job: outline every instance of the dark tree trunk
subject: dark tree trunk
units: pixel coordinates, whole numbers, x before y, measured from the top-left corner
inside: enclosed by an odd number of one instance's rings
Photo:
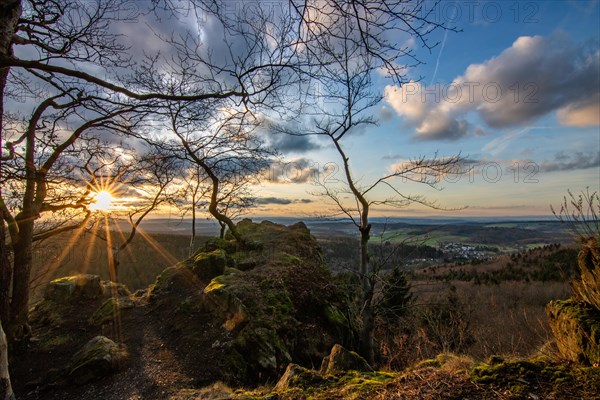
[[[28,324],[29,290],[30,277],[32,266],[33,219],[19,222],[19,240],[13,244],[14,259],[13,278],[13,288],[11,306],[11,312],[9,332],[9,337],[13,340],[19,340],[27,337],[31,331]]]
[[[222,239],[224,238],[227,226],[225,223],[221,223],[220,221],[220,238]]]
[[[375,321],[372,301],[374,292],[372,282],[370,275],[368,245],[370,238],[370,232],[371,226],[368,224],[360,229],[361,235],[360,247],[361,253],[360,276],[362,291],[362,305],[361,314],[362,325],[360,333],[360,353],[370,365],[374,365],[374,351],[373,334]]]
[[[7,325],[10,320],[10,302],[9,298],[12,279],[12,267],[6,245],[6,237],[7,233],[5,222],[8,216],[5,213],[4,204],[0,204],[0,319]],[[12,41],[15,33],[18,20],[21,14],[21,0],[0,0],[0,57],[8,57],[12,55]],[[3,135],[2,133],[4,106],[4,97],[9,71],[9,67],[4,68],[0,68],[0,149],[4,146],[2,140]],[[0,184],[0,203],[2,200],[2,187]],[[0,167],[2,162],[0,158]]]
[[[9,321],[10,317],[10,290],[12,279],[12,267],[8,253],[8,249],[6,245],[6,226],[3,220],[0,220],[0,321]],[[0,209],[0,216],[2,216],[2,212]]]

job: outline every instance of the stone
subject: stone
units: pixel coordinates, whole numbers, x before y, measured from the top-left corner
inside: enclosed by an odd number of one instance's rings
[[[70,381],[76,384],[81,385],[98,378],[106,376],[116,371],[124,359],[125,350],[120,346],[111,340],[103,336],[96,336],[88,342],[73,356],[68,374]]]
[[[373,370],[363,357],[352,351],[346,349],[337,343],[333,347],[329,356],[325,357],[322,363],[320,373],[323,375],[328,375],[351,370],[367,372],[372,372]]]
[[[561,355],[567,359],[572,361],[589,365],[596,365],[600,364],[600,310],[584,303],[580,303],[572,299],[561,301],[553,301],[548,304],[546,309],[549,319],[550,326],[556,339],[556,343]]]
[[[284,373],[277,383],[274,389],[276,391],[283,391],[293,387],[304,388],[310,387],[323,382],[325,380],[316,371],[310,370],[299,365],[291,363],[289,363]]]
[[[100,325],[104,324],[113,320],[115,316],[120,310],[132,308],[135,306],[134,302],[128,297],[124,296],[119,298],[110,298],[103,303],[94,313],[90,319],[90,323],[93,325]]]
[[[122,297],[125,296],[129,296],[131,293],[128,288],[124,284],[118,283],[111,281],[101,281],[102,293],[103,297],[111,297],[118,296]]]
[[[196,255],[193,265],[191,269],[202,281],[209,282],[216,277],[224,274],[227,263],[227,255],[225,251],[226,250],[218,249],[208,253],[200,253]]]
[[[100,277],[96,275],[84,274],[55,279],[48,284],[45,290],[44,299],[62,303],[70,301],[75,298],[97,299],[103,294]]]

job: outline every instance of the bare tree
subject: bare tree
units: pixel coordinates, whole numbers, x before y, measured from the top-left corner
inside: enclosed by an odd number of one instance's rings
[[[205,198],[209,192],[210,189],[206,182],[206,177],[203,173],[201,167],[197,165],[191,165],[184,170],[186,171],[183,176],[184,188],[185,204],[181,204],[182,216],[185,217],[189,211],[191,215],[191,232],[188,253],[190,257],[194,251],[194,246],[196,238],[198,210],[205,205]]]
[[[102,148],[95,137],[101,130],[129,129],[133,120],[125,117],[133,111],[134,107],[122,105],[93,96],[79,90],[69,89],[47,98],[39,103],[28,118],[21,124],[5,125],[3,134],[9,139],[6,143],[7,152],[2,163],[2,186],[10,189],[10,194],[1,193],[1,203],[4,219],[7,223],[12,247],[12,289],[9,337],[19,337],[27,333],[27,314],[29,299],[29,283],[32,264],[32,243],[53,235],[76,229],[86,223],[90,216],[88,208],[92,186],[82,180],[76,172],[76,166],[87,159],[101,157]],[[63,216],[54,226],[46,227],[42,230],[36,229],[36,221],[45,213],[52,214],[57,213]],[[67,212],[75,213],[79,218],[63,218]],[[17,332],[11,329],[13,325],[22,327]],[[81,120],[80,113],[88,114],[88,118]],[[6,284],[11,281],[7,279],[2,284]],[[2,308],[7,309],[6,303]]]
[[[423,156],[398,164],[392,171],[371,182],[367,182],[353,173],[349,155],[345,148],[345,142],[355,131],[377,124],[370,111],[382,100],[382,94],[375,92],[371,77],[383,67],[397,83],[403,83],[406,64],[395,64],[407,55],[413,61],[417,60],[408,49],[396,48],[386,40],[386,27],[408,32],[428,47],[427,37],[437,25],[425,26],[426,16],[400,2],[365,2],[351,1],[339,3],[326,1],[324,5],[306,1],[303,8],[299,9],[306,32],[305,39],[310,45],[312,56],[320,61],[318,78],[321,84],[322,106],[315,108],[310,121],[302,120],[295,124],[308,127],[300,131],[284,125],[275,128],[281,132],[296,135],[317,135],[327,138],[340,157],[342,177],[337,183],[316,181],[320,188],[317,194],[327,197],[340,214],[350,219],[360,233],[360,247],[359,276],[362,290],[360,347],[362,355],[370,362],[374,361],[373,335],[375,324],[375,308],[373,302],[378,275],[369,253],[369,243],[371,236],[370,210],[372,206],[385,206],[393,208],[403,208],[415,203],[438,209],[443,207],[423,196],[411,194],[402,188],[403,181],[423,184],[435,189],[439,189],[440,178],[449,173],[460,173],[461,156],[440,157],[436,155],[431,158]]]
[[[260,20],[254,24],[238,24],[247,34],[240,36],[240,32],[223,29],[224,40],[230,41],[229,52],[218,58],[214,57],[211,51],[190,36],[160,38],[173,52],[165,57],[150,54],[144,59],[132,59],[131,52],[113,26],[136,17],[127,6],[127,2],[119,0],[98,0],[82,2],[27,0],[1,0],[0,7],[0,90],[2,96],[1,147],[3,152],[0,167],[3,175],[20,162],[21,172],[2,177],[3,189],[6,182],[12,181],[22,196],[10,204],[4,191],[0,191],[1,234],[4,247],[7,227],[11,241],[13,265],[2,263],[1,293],[8,293],[8,285],[12,285],[11,313],[7,323],[10,338],[24,336],[27,332],[28,285],[31,266],[31,245],[34,240],[34,223],[43,212],[79,209],[84,213],[91,198],[84,192],[82,198],[49,207],[47,199],[48,187],[58,187],[47,179],[68,152],[76,148],[83,134],[101,128],[126,132],[128,120],[123,115],[132,115],[144,101],[147,110],[154,110],[173,102],[200,104],[200,108],[218,104],[224,107],[251,106],[265,103],[282,81],[290,57],[268,45]],[[46,98],[34,106],[26,123],[27,129],[8,125],[6,106],[11,102],[15,108],[15,96],[24,95],[35,100]],[[241,37],[243,44],[236,53],[233,42]],[[8,297],[3,297],[2,312],[7,312]],[[65,231],[77,227],[64,225],[59,231]],[[72,132],[65,141],[62,129]],[[176,6],[166,4],[169,11],[176,12]],[[195,6],[202,7],[210,2],[199,1]],[[103,71],[108,78],[100,78]],[[151,8],[158,3],[148,3]]]
[[[247,205],[251,196],[247,195],[248,185],[256,179],[261,171],[267,166],[269,157],[272,153],[264,147],[262,142],[255,133],[257,123],[249,112],[232,110],[214,113],[214,107],[200,109],[195,106],[175,105],[170,108],[167,116],[174,139],[160,144],[153,143],[170,149],[196,168],[204,175],[210,188],[208,192],[208,212],[217,220],[223,234],[226,227],[241,245],[243,239],[239,234],[232,219],[240,206]]]

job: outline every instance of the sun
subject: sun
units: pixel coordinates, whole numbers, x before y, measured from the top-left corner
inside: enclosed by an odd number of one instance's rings
[[[103,190],[96,193],[95,198],[95,203],[91,204],[90,209],[96,211],[100,211],[109,212],[114,198],[110,192],[105,190]]]

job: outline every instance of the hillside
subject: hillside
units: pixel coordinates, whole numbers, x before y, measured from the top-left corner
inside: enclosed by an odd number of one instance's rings
[[[539,349],[529,347],[529,356],[490,357],[492,348],[483,349],[477,357],[457,356],[445,351],[462,352],[462,347],[449,347],[458,329],[465,329],[476,341],[454,342],[466,344],[496,340],[492,332],[479,331],[468,325],[448,325],[447,336],[439,336],[441,348],[430,345],[427,351],[411,355],[394,338],[387,344],[401,347],[387,348],[406,358],[399,363],[388,357],[378,359],[380,370],[375,371],[354,353],[343,350],[343,358],[334,358],[334,349],[356,349],[355,288],[343,275],[335,277],[323,264],[324,257],[321,248],[304,224],[298,223],[287,227],[267,222],[256,224],[246,219],[237,225],[247,242],[242,245],[229,238],[207,240],[193,256],[163,270],[149,287],[132,293],[124,286],[104,281],[92,274],[54,280],[45,288],[43,299],[32,310],[33,337],[27,346],[11,353],[13,385],[20,399],[129,399],[459,399],[550,399],[597,398],[600,391],[600,369],[565,361],[551,342]],[[413,325],[416,341],[403,344],[421,346],[434,338],[433,325],[423,325],[426,320],[410,319],[425,315],[447,318],[465,317],[460,308],[428,309],[429,314],[415,314],[404,321]],[[460,307],[462,300],[449,297],[437,305]],[[450,296],[462,291],[459,285]]]

